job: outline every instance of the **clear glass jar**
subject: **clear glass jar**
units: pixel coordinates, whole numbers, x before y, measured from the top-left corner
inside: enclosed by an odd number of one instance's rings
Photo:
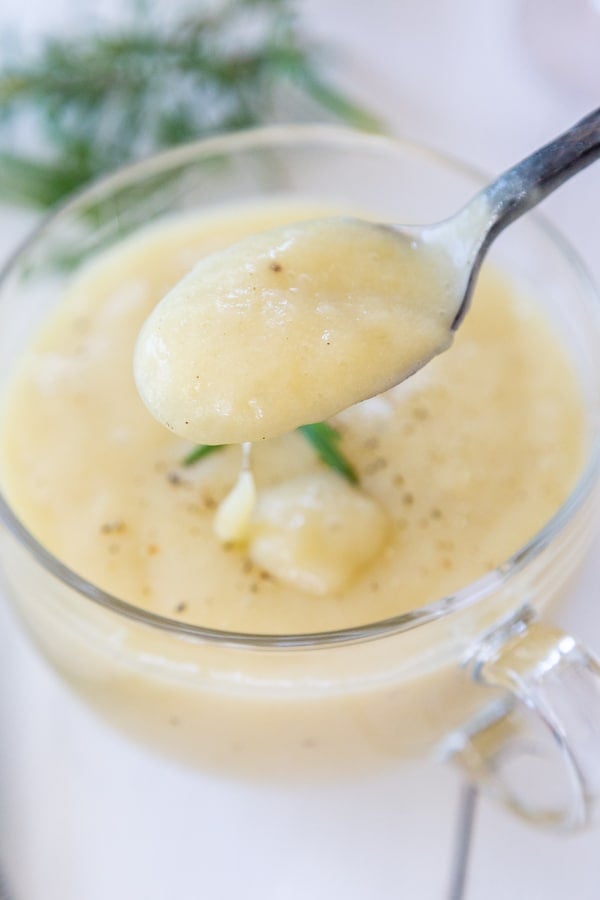
[[[148,613],[102,591],[62,565],[37,543],[3,499],[0,559],[14,607],[42,653],[84,699],[118,727],[170,755],[206,769],[252,777],[295,780],[363,773],[397,765],[402,758],[427,754],[452,756],[496,789],[520,813],[541,822],[576,827],[589,821],[600,787],[600,739],[589,720],[600,712],[598,669],[593,659],[572,639],[544,624],[554,604],[566,600],[569,579],[580,562],[590,539],[598,489],[600,385],[600,344],[597,297],[573,250],[539,218],[532,215],[503,234],[491,251],[495,264],[540,301],[558,328],[579,374],[586,407],[587,460],[576,489],[539,534],[498,568],[455,594],[396,618],[336,633],[266,636],[212,631]],[[407,142],[324,127],[266,129],[207,140],[132,166],[81,193],[43,223],[5,268],[0,286],[0,376],[4,382],[46,313],[60,299],[70,278],[91,256],[166,215],[283,194],[368,209],[385,221],[424,223],[440,220],[460,207],[482,184],[483,178],[460,164]],[[550,770],[540,790],[527,776],[529,762],[538,767],[542,758]]]

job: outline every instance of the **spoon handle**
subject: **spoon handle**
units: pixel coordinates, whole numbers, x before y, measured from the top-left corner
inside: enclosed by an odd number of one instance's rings
[[[508,170],[486,188],[483,194],[487,201],[490,213],[486,245],[504,228],[541,201],[565,181],[600,157],[600,108],[591,113],[565,132]]]

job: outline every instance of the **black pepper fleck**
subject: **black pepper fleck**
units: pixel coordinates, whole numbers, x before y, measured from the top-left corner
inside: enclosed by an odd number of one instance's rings
[[[367,475],[371,475],[376,473],[387,467],[388,461],[383,457],[378,457],[367,465],[364,469],[364,473]]]
[[[423,421],[429,417],[429,412],[426,408],[422,407],[415,407],[413,410],[413,417],[418,420]]]
[[[116,534],[125,532],[128,529],[124,521],[119,519],[118,519],[103,523],[100,528],[101,533],[106,534]]]

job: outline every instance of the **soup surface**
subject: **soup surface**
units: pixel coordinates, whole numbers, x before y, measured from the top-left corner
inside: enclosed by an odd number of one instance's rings
[[[265,633],[308,632],[346,627],[393,616],[455,591],[501,562],[535,534],[568,495],[580,470],[583,452],[583,411],[576,377],[557,335],[531,299],[521,296],[499,275],[483,271],[470,311],[451,348],[397,388],[345,410],[329,422],[340,434],[339,447],[358,473],[357,487],[322,464],[299,431],[254,444],[252,462],[257,494],[248,532],[240,542],[223,542],[215,532],[215,513],[236,482],[240,466],[240,446],[225,447],[187,468],[180,463],[193,444],[162,427],[149,413],[135,388],[132,361],[139,330],[160,299],[206,255],[257,232],[332,212],[310,205],[274,203],[253,208],[215,209],[201,216],[167,220],[132,237],[86,266],[36,337],[14,375],[4,400],[0,460],[3,491],[26,526],[61,561],[105,590],[146,609],[209,627]],[[287,391],[286,356],[280,353],[275,366]]]

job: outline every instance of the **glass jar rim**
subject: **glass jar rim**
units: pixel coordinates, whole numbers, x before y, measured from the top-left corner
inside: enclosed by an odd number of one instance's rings
[[[132,621],[191,641],[250,649],[276,649],[328,647],[382,638],[420,627],[476,604],[498,589],[539,555],[567,526],[590,493],[600,473],[600,435],[590,446],[586,466],[568,497],[539,531],[501,564],[455,592],[393,617],[337,630],[289,634],[249,633],[208,628],[147,611],[101,589],[61,562],[32,535],[0,492],[0,520],[47,571],[83,597]],[[54,224],[94,198],[124,185],[142,174],[146,177],[198,158],[258,147],[297,145],[302,142],[346,144],[356,149],[358,145],[371,149],[405,149],[429,158],[484,185],[489,180],[482,171],[450,155],[411,139],[358,131],[350,128],[330,125],[282,125],[261,127],[205,138],[167,150],[121,168],[98,179],[77,191],[43,218],[0,267],[0,287],[21,259]],[[566,238],[539,213],[528,214],[528,218],[551,241],[566,260],[589,298],[600,309],[598,292],[584,263]]]

